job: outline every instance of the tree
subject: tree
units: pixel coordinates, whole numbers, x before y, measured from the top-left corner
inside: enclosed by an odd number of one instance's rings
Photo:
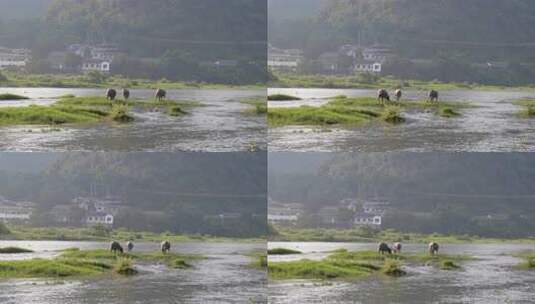
[[[75,70],[79,68],[82,64],[83,60],[83,58],[75,53],[71,52],[65,53],[64,64],[67,69]]]

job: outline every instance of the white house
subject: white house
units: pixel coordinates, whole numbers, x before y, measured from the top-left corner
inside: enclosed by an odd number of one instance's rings
[[[295,49],[289,49],[285,50],[269,46],[268,51],[268,66],[271,70],[290,71],[296,71],[299,66],[303,60],[303,52],[299,50]]]
[[[11,49],[3,47],[0,47],[0,69],[13,68],[24,68],[31,59],[31,51],[26,49]]]
[[[373,46],[366,48],[363,49],[362,53],[362,57],[367,61],[373,61],[381,63],[384,63],[392,53],[392,52],[389,47],[382,45],[373,45]]]
[[[359,73],[366,73],[364,72],[371,73],[381,73],[382,69],[382,65],[380,62],[370,61],[357,61],[354,66],[354,72]]]
[[[82,71],[86,72],[93,71],[98,71],[103,73],[107,73],[110,72],[111,64],[111,62],[107,60],[95,59],[90,59],[88,60],[84,60],[83,64],[82,65]]]
[[[8,200],[1,196],[0,197],[0,220],[7,221],[25,221],[29,220],[33,211],[33,203],[27,202],[13,202]]]
[[[373,201],[368,201],[363,204],[363,209],[364,213],[376,215],[384,215],[389,206],[389,202]]]
[[[359,226],[381,226],[382,222],[382,217],[378,215],[374,215],[363,213],[364,214],[359,214],[355,215],[354,220],[354,225]]]
[[[89,213],[86,217],[86,224],[90,226],[94,225],[98,225],[113,226],[114,220],[114,216],[111,214],[95,212],[96,213]]]

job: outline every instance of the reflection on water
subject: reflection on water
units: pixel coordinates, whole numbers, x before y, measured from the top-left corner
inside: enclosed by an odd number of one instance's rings
[[[361,151],[365,152],[410,151],[416,152],[433,151],[475,151],[482,152],[535,151],[535,120],[515,118],[514,113],[521,109],[511,104],[510,101],[526,97],[535,98],[535,92],[508,91],[491,92],[491,91],[460,90],[440,92],[441,100],[469,102],[479,107],[462,110],[462,116],[457,118],[441,118],[430,112],[411,112],[404,114],[407,119],[407,123],[396,126],[380,123],[372,123],[356,128],[324,128],[293,126],[269,129],[268,139],[270,151]],[[327,98],[339,95],[345,95],[349,97],[368,97],[377,95],[375,90],[313,89],[269,89],[268,94],[282,93],[302,97],[300,101],[269,101],[269,107],[284,107],[304,105],[318,106],[328,102]],[[422,100],[426,98],[427,91],[406,91],[403,97],[407,99]]]
[[[200,101],[205,106],[188,109],[189,115],[177,118],[160,112],[152,112],[134,113],[137,122],[125,125],[111,124],[101,124],[82,126],[61,126],[59,130],[41,126],[17,126],[0,128],[0,150],[5,151],[150,151],[172,152],[177,151],[247,151],[253,144],[257,149],[266,150],[266,125],[264,116],[244,115],[243,111],[249,106],[238,101],[244,98],[256,96],[265,96],[265,90],[168,90],[168,99],[180,101]],[[0,94],[7,92],[27,96],[31,100],[13,101],[1,101],[0,106],[26,106],[32,104],[46,105],[55,102],[54,98],[66,94],[73,94],[77,96],[105,96],[105,89],[68,89],[46,88],[0,88]],[[154,90],[131,90],[131,98],[149,99],[153,97]]]
[[[390,303],[515,303],[532,303],[535,298],[535,272],[527,270],[516,270],[512,267],[521,261],[509,255],[526,250],[535,250],[535,244],[472,244],[442,244],[440,253],[453,254],[465,254],[476,256],[477,260],[462,263],[463,271],[446,271],[423,265],[407,268],[408,275],[400,278],[377,276],[351,281],[336,281],[331,284],[324,284],[303,280],[276,282],[269,282],[269,303],[371,303],[375,304]],[[269,249],[279,247],[300,250],[305,254],[280,257],[270,256],[270,261],[292,260],[305,258],[320,259],[328,255],[328,251],[343,248],[350,250],[376,250],[376,244],[354,243],[297,243],[273,242],[268,245]],[[404,244],[404,252],[426,252],[426,244]]]
[[[267,301],[265,272],[248,267],[251,259],[243,255],[255,250],[265,250],[265,244],[261,243],[250,244],[238,243],[174,243],[172,250],[182,253],[201,254],[208,258],[193,262],[194,268],[185,270],[171,269],[164,266],[152,265],[139,266],[141,274],[131,277],[104,276],[98,279],[66,280],[24,279],[0,281],[0,303],[26,304],[31,303],[85,303],[89,304],[104,303],[240,303],[263,303]],[[107,248],[108,244],[99,242],[0,241],[0,247],[17,246],[32,249],[36,253],[18,255],[18,258],[48,257],[58,254],[58,250],[74,247],[82,249],[92,249]],[[154,251],[159,249],[159,243],[136,243],[135,251]],[[6,257],[2,255],[2,259],[12,259]]]

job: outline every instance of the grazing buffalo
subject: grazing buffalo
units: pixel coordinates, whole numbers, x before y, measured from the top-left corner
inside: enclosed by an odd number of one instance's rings
[[[383,254],[387,253],[390,254],[392,253],[392,251],[391,249],[386,243],[382,242],[378,245],[378,253]]]
[[[388,103],[390,101],[390,97],[388,93],[385,89],[380,89],[378,92],[378,100],[382,103],[384,103],[385,99]]]
[[[134,245],[132,241],[128,241],[126,245],[127,247],[128,252],[132,251],[134,247]]]
[[[110,251],[114,252],[112,253],[118,253],[116,252],[123,253],[123,248],[120,244],[120,243],[116,241],[112,241],[110,244]]]
[[[109,90],[108,88],[106,95],[107,99],[112,101],[115,100],[115,99],[117,95],[117,91],[114,89],[110,88]]]
[[[161,100],[166,98],[166,91],[162,89],[157,89],[155,95],[155,97],[157,101],[161,101]]]
[[[161,249],[162,253],[166,253],[170,251],[171,247],[171,243],[168,241],[163,241],[161,244]]]
[[[394,253],[401,253],[402,248],[402,244],[399,242],[395,242],[393,245],[392,250],[393,248]]]
[[[435,101],[436,102],[440,101],[439,100],[439,95],[438,91],[434,90],[431,90],[429,93],[429,99],[427,99],[431,102]]]
[[[430,242],[432,243],[429,243],[428,248],[429,253],[432,255],[438,254],[439,248],[439,247],[438,243],[434,242]]]
[[[125,101],[127,101],[129,99],[130,95],[130,91],[128,89],[124,88],[123,91],[123,96]]]
[[[401,89],[397,89],[395,92],[396,101],[398,102],[400,101],[402,96],[402,92]]]

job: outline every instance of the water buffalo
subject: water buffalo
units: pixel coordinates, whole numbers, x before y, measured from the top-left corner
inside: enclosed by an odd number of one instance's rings
[[[390,97],[388,93],[385,89],[380,89],[378,92],[378,98],[376,99],[382,103],[384,103],[385,99],[388,103],[390,101]]]
[[[402,248],[402,244],[400,242],[396,242],[394,243],[392,248],[393,248],[394,253],[401,253]]]
[[[438,243],[434,242],[430,242],[432,243],[429,243],[428,248],[429,253],[432,255],[438,254],[439,248],[439,247]]]
[[[162,89],[157,89],[155,95],[155,97],[157,101],[161,101],[161,100],[166,98],[166,91]]]
[[[434,90],[431,90],[429,93],[429,102],[434,102],[432,101],[438,102],[439,100],[439,95],[438,91]]]
[[[401,89],[397,89],[395,92],[396,101],[398,102],[400,101],[402,96],[402,92]]]
[[[112,253],[116,253],[118,252],[123,253],[123,248],[120,244],[120,243],[116,241],[112,241],[110,244],[110,251],[114,252]]]
[[[161,244],[161,249],[162,253],[166,253],[170,251],[171,247],[171,243],[168,241],[163,241]]]
[[[130,91],[128,89],[124,88],[123,91],[123,96],[125,101],[127,101],[129,99],[130,95]]]
[[[128,241],[126,244],[128,252],[132,251],[134,247],[134,245],[132,241]]]
[[[111,88],[107,90],[106,95],[107,99],[112,101],[115,100],[115,99],[117,95],[117,91],[115,89]]]
[[[392,253],[392,251],[391,249],[386,243],[382,242],[378,245],[378,253],[383,254],[387,253],[390,254]]]

